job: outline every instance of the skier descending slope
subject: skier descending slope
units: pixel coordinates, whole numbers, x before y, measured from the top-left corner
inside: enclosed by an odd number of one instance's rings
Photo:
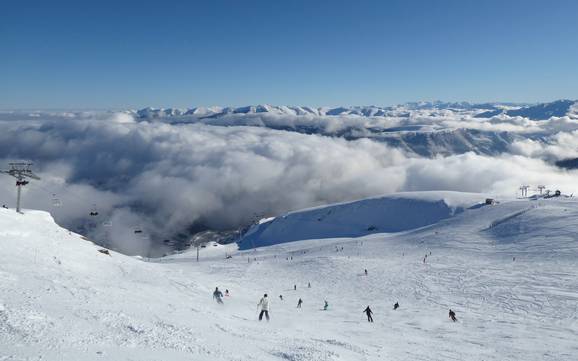
[[[297,308],[301,308],[302,306],[303,301],[301,300],[303,299],[299,298],[297,306]]]
[[[362,312],[366,313],[368,320],[368,322],[374,322],[372,316],[373,313],[369,306],[369,304],[366,309]]]
[[[450,309],[449,312],[449,318],[454,322],[458,321],[457,320],[456,315],[455,317],[455,312]]]
[[[223,300],[222,299],[223,295],[221,291],[220,291],[217,286],[215,290],[213,293],[213,297],[216,301],[219,304],[223,304]]]
[[[398,307],[399,309],[399,304],[397,301],[394,305],[393,309],[396,310]]]
[[[268,322],[269,320],[269,301],[267,295],[268,294],[264,294],[257,306],[261,308],[261,311],[259,315],[259,321],[261,321],[264,314]]]
[[[324,302],[324,306],[323,310],[327,310],[328,308],[328,303],[326,299]]]

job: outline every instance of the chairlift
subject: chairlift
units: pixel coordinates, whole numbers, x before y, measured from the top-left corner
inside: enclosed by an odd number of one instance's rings
[[[167,239],[166,239],[162,242],[165,244],[169,246],[174,246],[176,245],[176,241]]]
[[[90,211],[89,215],[92,216],[98,216],[99,214],[99,212],[98,212],[95,204],[94,204],[91,211]]]
[[[53,194],[52,202],[52,206],[56,207],[60,207],[62,204],[62,203],[59,198],[57,198],[56,194]]]

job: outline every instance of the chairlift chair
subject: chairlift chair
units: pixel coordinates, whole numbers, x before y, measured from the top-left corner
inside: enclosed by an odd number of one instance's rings
[[[89,214],[91,216],[98,216],[99,214],[98,209],[97,211],[96,205],[93,205],[93,206]]]
[[[56,207],[60,207],[62,204],[62,203],[59,198],[57,198],[56,194],[53,194],[52,202],[52,206]]]

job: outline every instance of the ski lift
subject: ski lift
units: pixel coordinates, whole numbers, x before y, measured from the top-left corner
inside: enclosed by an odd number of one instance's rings
[[[52,202],[52,206],[56,207],[60,207],[62,204],[62,203],[59,198],[57,198],[56,194],[53,194]]]
[[[89,214],[91,216],[98,216],[99,214],[99,213],[96,208],[96,205],[93,205],[92,209]]]

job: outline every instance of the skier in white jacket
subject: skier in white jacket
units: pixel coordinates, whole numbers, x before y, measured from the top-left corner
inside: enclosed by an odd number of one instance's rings
[[[261,298],[259,304],[258,302],[258,307],[262,308],[261,309],[261,311],[259,315],[259,321],[261,321],[264,314],[268,322],[269,320],[269,312],[268,314],[269,308],[269,300],[266,293],[265,295]]]

